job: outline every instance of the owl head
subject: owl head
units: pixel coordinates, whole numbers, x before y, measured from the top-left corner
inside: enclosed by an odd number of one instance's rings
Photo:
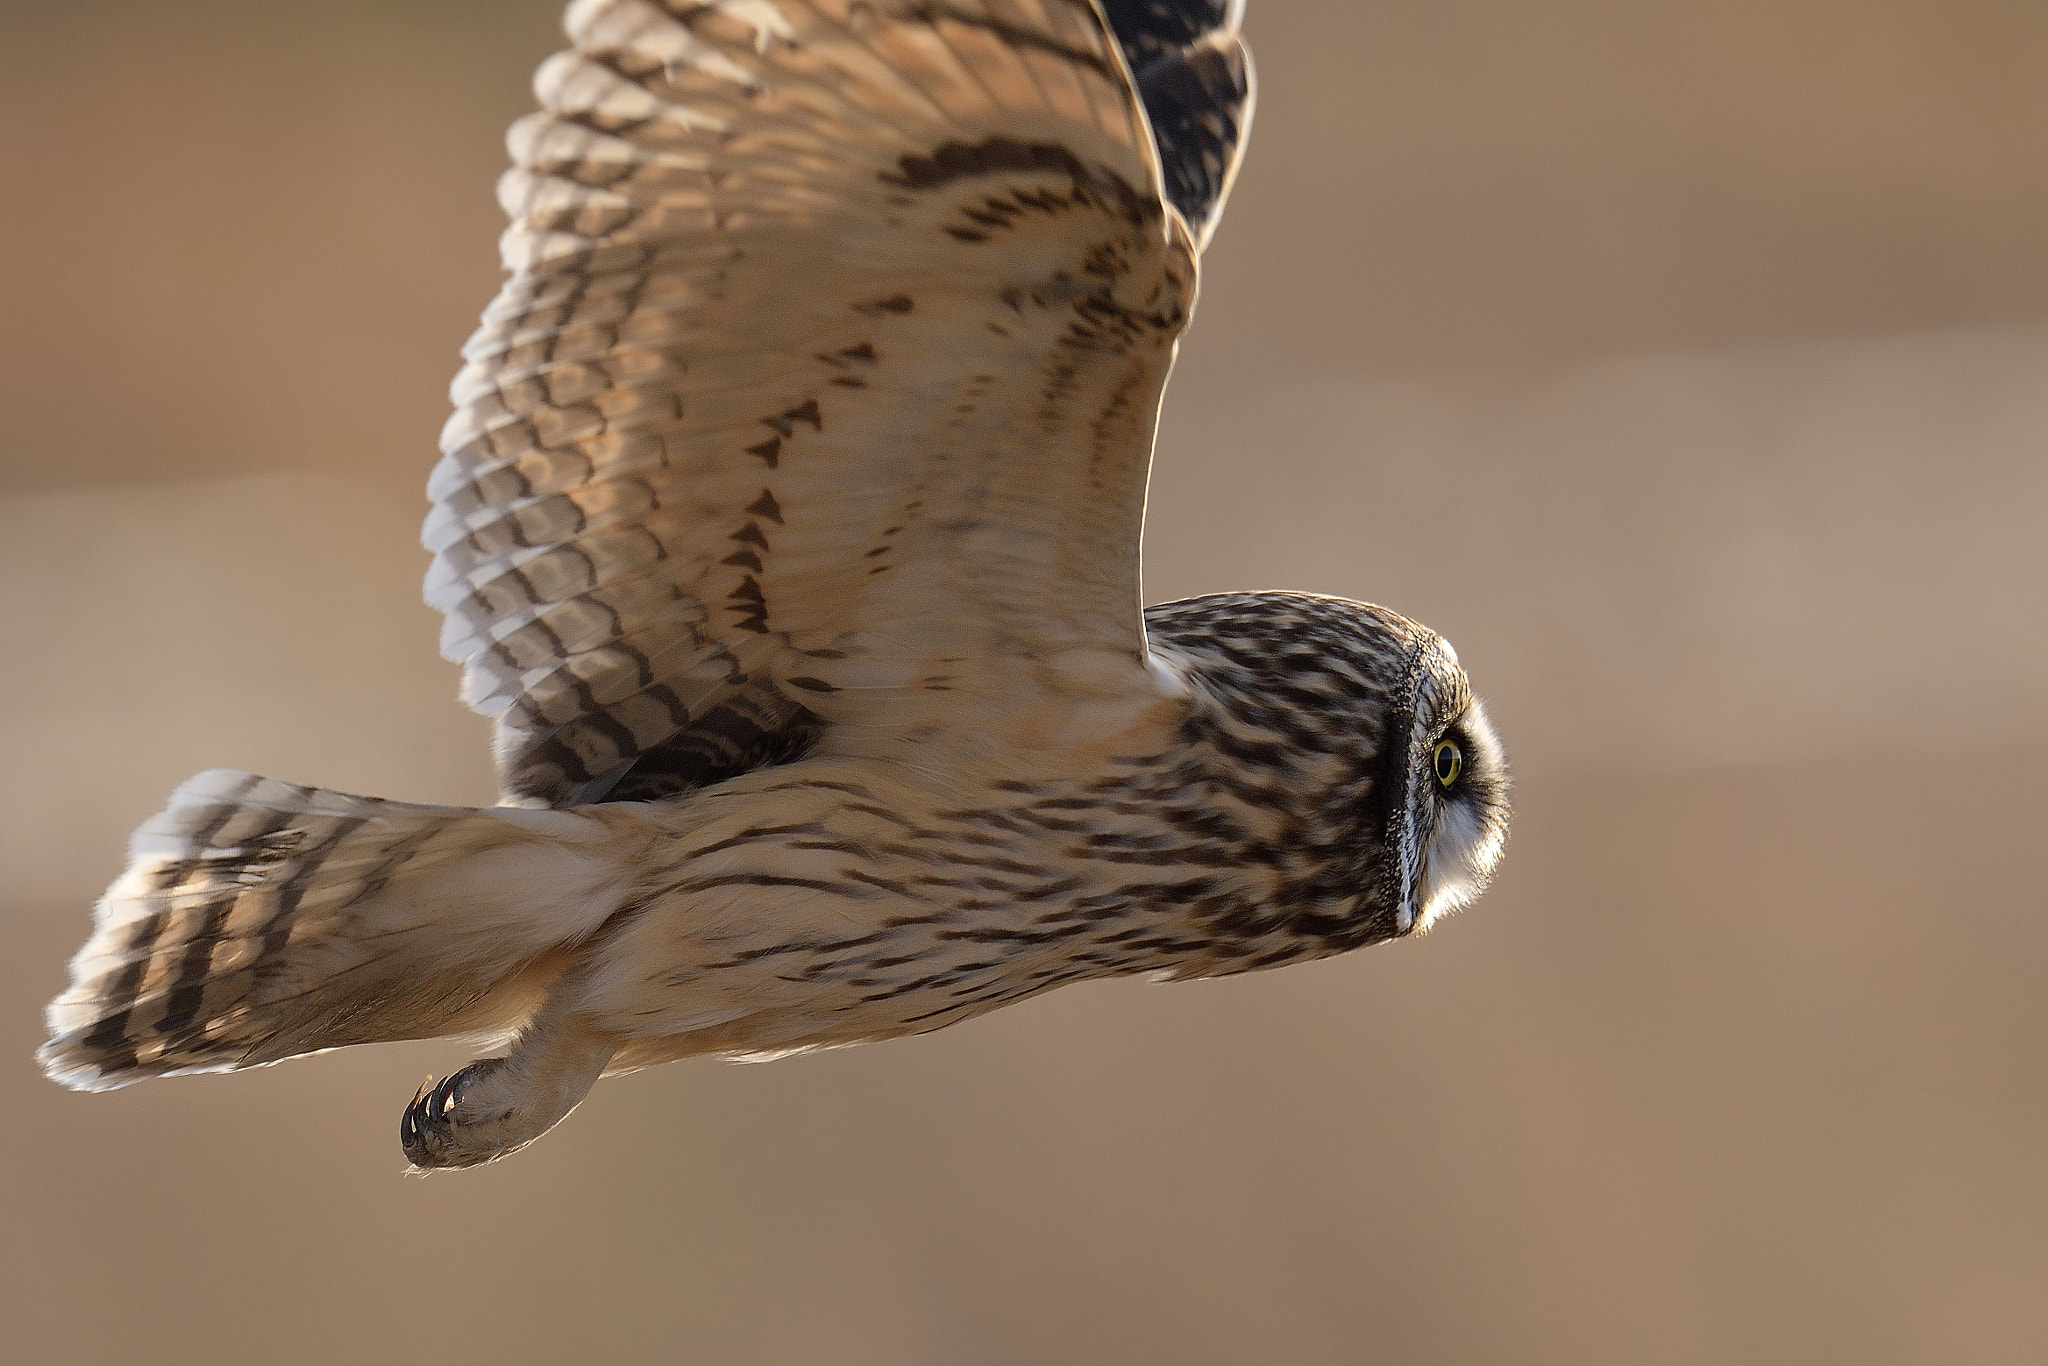
[[[1271,871],[1260,911],[1239,918],[1238,957],[1250,966],[1332,953],[1417,932],[1478,896],[1503,853],[1510,815],[1508,771],[1502,747],[1447,640],[1385,607],[1290,592],[1216,595],[1151,608],[1146,616],[1151,639],[1200,699],[1190,707],[1187,739],[1217,778],[1208,800],[1235,811],[1242,865]]]
[[[1398,690],[1384,760],[1388,802],[1383,841],[1387,847],[1388,902],[1397,933],[1426,930],[1436,919],[1469,903],[1485,888],[1503,852],[1511,810],[1508,799],[1509,782],[1504,751],[1448,640],[1401,618],[1411,635],[1410,660]]]

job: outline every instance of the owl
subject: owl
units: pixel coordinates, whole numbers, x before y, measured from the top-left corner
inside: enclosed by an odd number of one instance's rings
[[[417,1093],[401,1119],[402,1149],[417,1168],[471,1167],[520,1149],[560,1121],[601,1077],[690,1056],[764,1057],[937,1030],[1070,982],[1133,974],[1188,980],[1309,960],[1416,933],[1480,893],[1501,854],[1509,817],[1504,755],[1450,645],[1382,607],[1296,593],[1231,593],[1140,609],[1139,537],[1158,407],[1253,107],[1240,0],[574,0],[567,49],[538,70],[539,110],[510,129],[503,285],[465,349],[429,490],[427,589],[469,705],[493,719],[501,804],[476,810],[358,797],[234,771],[201,773],[141,828],[48,1017],[47,1074],[77,1089],[252,1066],[355,1043],[470,1035],[502,1049]]]

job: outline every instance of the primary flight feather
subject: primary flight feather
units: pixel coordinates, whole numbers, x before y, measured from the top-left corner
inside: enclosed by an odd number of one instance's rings
[[[1506,836],[1506,773],[1498,745],[1447,643],[1389,610],[1297,594],[1231,594],[1140,610],[1138,543],[1158,404],[1249,121],[1253,90],[1237,4],[1195,0],[575,0],[565,21],[572,45],[539,70],[540,111],[512,127],[504,284],[463,353],[426,524],[427,590],[470,705],[494,719],[503,806],[476,810],[376,801],[223,770],[198,776],[141,830],[51,1013],[45,1069],[79,1088],[259,1064],[339,1045],[469,1032],[514,1039],[415,1098],[401,1123],[405,1152],[420,1167],[470,1166],[518,1149],[560,1120],[601,1076],[693,1054],[765,1055],[931,1030],[1069,981],[1142,971],[1193,978],[1319,956],[1412,932],[1483,888]]]

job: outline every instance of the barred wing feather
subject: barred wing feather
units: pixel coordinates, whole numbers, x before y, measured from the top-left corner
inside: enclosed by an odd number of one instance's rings
[[[574,49],[549,59],[535,81],[543,111],[515,124],[501,198],[513,220],[502,245],[510,276],[467,348],[430,493],[428,601],[446,614],[443,652],[465,666],[464,700],[493,718],[507,800],[556,805],[596,799],[650,758],[679,786],[745,766],[801,730],[891,720],[929,694],[1020,687],[1006,663],[1086,654],[1140,660],[1138,540],[1157,403],[1194,295],[1194,245],[1221,203],[1249,90],[1234,32],[1173,36],[1189,79],[1159,77],[1181,140],[1156,146],[1124,53],[1093,0],[577,0],[566,21]]]

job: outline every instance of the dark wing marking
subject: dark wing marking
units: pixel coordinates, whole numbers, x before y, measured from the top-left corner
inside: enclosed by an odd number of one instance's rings
[[[813,747],[824,726],[815,714],[769,687],[741,691],[695,718],[687,728],[642,752],[600,797],[593,794],[588,800],[643,801],[669,798],[749,772],[800,758]]]
[[[1244,0],[1099,0],[1133,74],[1140,75],[1156,61],[1176,55],[1217,31],[1238,32],[1244,9]]]
[[[1249,51],[1238,35],[1244,0],[1101,0],[1143,101],[1160,160],[1167,199],[1187,222],[1198,246],[1205,246],[1219,218],[1243,154],[1254,107],[1254,77]]]

